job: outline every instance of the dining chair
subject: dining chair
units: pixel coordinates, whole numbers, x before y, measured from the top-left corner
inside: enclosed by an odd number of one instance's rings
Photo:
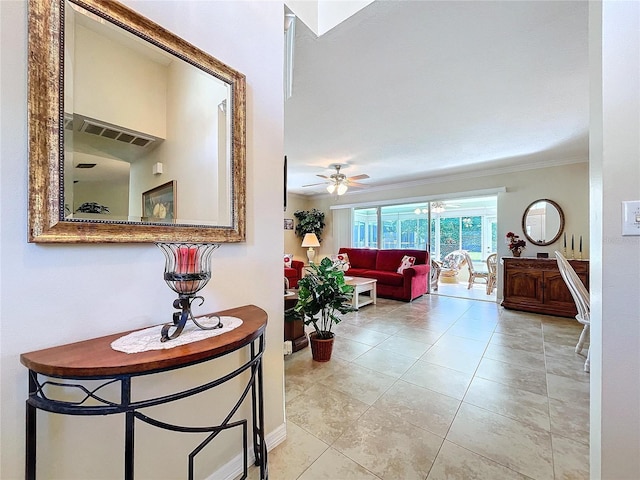
[[[487,295],[491,295],[496,287],[497,285],[497,253],[492,253],[487,257],[486,261],[488,273],[487,288]]]
[[[588,291],[569,262],[559,251],[555,251],[555,254],[561,275],[567,286],[575,303],[578,312],[575,318],[584,326],[575,349],[575,353],[581,353],[590,332],[590,296]],[[584,367],[585,372],[590,372],[590,347],[589,347]]]

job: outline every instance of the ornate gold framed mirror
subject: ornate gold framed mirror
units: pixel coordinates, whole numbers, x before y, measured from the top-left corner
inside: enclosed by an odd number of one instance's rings
[[[564,214],[561,208],[555,201],[547,199],[540,199],[531,203],[524,212],[522,220],[522,227],[524,235],[528,241],[535,245],[542,246],[547,246],[552,244],[558,240],[563,232],[565,223]]]
[[[112,0],[29,0],[29,118],[29,242],[240,242],[245,240],[245,136],[246,86],[245,76],[125,6]]]

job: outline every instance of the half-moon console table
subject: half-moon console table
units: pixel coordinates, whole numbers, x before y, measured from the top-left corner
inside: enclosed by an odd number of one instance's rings
[[[26,479],[36,479],[36,409],[67,415],[100,415],[125,414],[124,463],[124,479],[134,479],[134,436],[136,419],[157,427],[177,432],[210,434],[189,454],[189,479],[193,478],[195,455],[221,432],[227,429],[238,427],[243,431],[244,479],[248,470],[248,419],[230,421],[249,394],[252,406],[252,430],[255,464],[260,467],[260,480],[268,479],[267,453],[264,437],[264,421],[262,359],[265,346],[266,312],[258,307],[250,305],[215,313],[219,315],[238,317],[244,322],[235,329],[218,336],[165,350],[155,350],[132,354],[123,353],[112,349],[111,343],[129,332],[122,333],[22,354],[20,362],[29,369],[29,396],[26,403]],[[172,425],[145,415],[142,409],[183,399],[211,389],[236,377],[246,371],[250,372],[248,382],[237,402],[219,425],[198,427]],[[155,398],[132,400],[132,378],[181,368],[216,359],[246,347],[250,351],[249,359],[230,373],[189,389]],[[79,392],[83,398],[73,402],[49,398],[49,391],[61,387]],[[116,402],[102,397],[101,388],[119,383],[120,397]],[[97,380],[102,381],[98,387],[88,388],[72,381]]]

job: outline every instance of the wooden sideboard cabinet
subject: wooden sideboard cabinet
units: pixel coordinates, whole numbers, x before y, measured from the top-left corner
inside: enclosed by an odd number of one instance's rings
[[[575,304],[559,270],[555,259],[521,258],[504,257],[501,261],[504,268],[502,305],[506,308],[565,317],[574,317],[577,312]],[[589,260],[568,260],[587,289],[589,289]]]

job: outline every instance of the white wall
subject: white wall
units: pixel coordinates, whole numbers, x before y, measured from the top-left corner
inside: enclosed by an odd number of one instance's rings
[[[327,234],[321,249],[321,255],[330,255],[337,252],[340,247],[345,245],[334,243],[335,237],[346,238],[344,225],[335,224],[337,217],[330,212],[331,206],[354,204],[360,202],[385,201],[392,202],[396,199],[436,196],[444,196],[473,191],[506,188],[506,192],[498,194],[498,257],[511,256],[503,239],[507,232],[512,231],[524,238],[522,231],[522,216],[525,210],[535,199],[546,198],[556,201],[563,210],[565,217],[565,230],[569,238],[574,234],[577,248],[579,236],[583,235],[583,258],[589,258],[590,252],[588,239],[589,225],[589,184],[587,163],[574,163],[560,166],[528,170],[520,172],[477,176],[468,175],[453,179],[444,178],[440,181],[425,185],[379,191],[365,190],[356,194],[339,197],[330,196],[314,197],[311,206],[327,212]],[[547,252],[552,258],[554,250],[562,248],[562,238],[548,247],[538,247],[529,242],[523,254],[526,257],[536,257],[537,252]],[[498,297],[502,296],[501,272],[499,268]],[[347,219],[341,212],[340,218]],[[340,235],[334,235],[340,230]]]
[[[0,478],[10,480],[24,477],[24,404],[27,394],[27,370],[18,362],[20,353],[171,320],[173,295],[162,279],[164,260],[158,248],[150,244],[111,245],[40,245],[27,243],[27,5],[26,1],[0,1],[0,85],[1,106],[0,251],[1,444]],[[282,2],[154,1],[126,1],[131,7],[247,75],[247,243],[224,245],[213,254],[213,279],[202,292],[206,302],[202,309],[215,310],[253,303],[265,309],[269,316],[265,362],[266,432],[273,434],[283,430],[282,281],[282,182],[271,174],[280,170],[283,156],[283,6]],[[39,414],[40,478],[122,478],[122,448],[123,419],[117,416],[86,418]],[[184,434],[164,434],[153,428],[140,427],[136,450],[138,478],[185,478],[185,452],[196,441]],[[189,401],[184,409],[161,409],[156,413],[184,423],[197,423],[207,411],[209,421],[230,404],[237,386],[206,398]],[[198,460],[197,478],[205,478],[240,452],[237,436],[231,435]],[[188,372],[172,372],[155,381],[141,380],[139,388],[144,395],[204,380],[204,368],[195,367]],[[239,362],[239,355],[217,364],[216,372]]]
[[[302,195],[289,194],[287,200],[287,208],[284,213],[284,219],[293,219],[294,223],[294,230],[284,230],[284,253],[291,254],[295,257],[293,258],[307,263],[308,259],[306,253],[307,249],[301,247],[302,239],[295,234],[295,228],[298,222],[293,213],[299,210],[309,210],[313,207],[309,206],[310,198]]]
[[[360,10],[370,4],[374,0],[342,0],[338,2],[332,2],[313,0],[287,0],[286,5],[319,37]]]
[[[124,219],[128,218],[129,212],[129,184],[125,181],[117,181],[99,182],[83,181],[75,185],[73,189],[74,194],[73,199],[72,212],[75,212],[79,206],[86,202],[95,202],[108,207],[111,218],[119,217],[119,219]]]
[[[166,114],[167,74],[165,66],[146,57],[135,51],[81,25],[75,24],[75,39],[74,98],[73,112],[116,125],[162,138],[166,137]]]
[[[591,231],[592,249],[591,384],[591,479],[635,479],[640,478],[640,347],[640,236],[622,237],[621,232],[621,201],[640,200],[640,90],[640,2],[609,2],[590,3],[591,142]]]
[[[218,182],[219,171],[228,173],[226,158],[218,159],[218,106],[227,96],[227,86],[219,80],[188,63],[175,59],[166,69],[166,138],[154,150],[131,164],[131,194],[129,210],[133,216],[142,216],[140,199],[143,192],[171,181],[176,181],[176,217],[180,222],[231,225],[230,217],[220,217]],[[152,174],[153,165],[157,162],[163,163],[163,174]]]

